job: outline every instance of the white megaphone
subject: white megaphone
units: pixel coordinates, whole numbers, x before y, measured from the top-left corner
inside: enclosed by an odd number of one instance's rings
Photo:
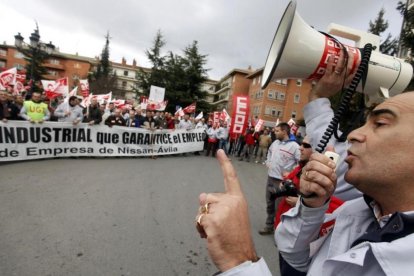
[[[331,55],[339,56],[340,46],[334,39],[315,30],[306,23],[296,11],[296,1],[291,1],[288,5],[282,17],[273,40],[266,62],[263,73],[262,84],[262,88],[266,87],[270,81],[280,79],[290,79],[288,78],[315,80],[320,79],[323,75],[325,71],[328,57]],[[363,90],[361,83],[356,90],[365,94],[366,105],[369,106],[373,104],[382,102],[386,98],[401,93],[407,86],[412,79],[413,69],[411,65],[400,59],[380,53],[379,51],[372,51],[369,63],[366,81]],[[347,28],[339,29],[336,24],[336,35],[347,34],[347,39],[360,40],[362,43],[361,36],[362,32],[358,31],[354,34],[351,33],[353,29]],[[358,48],[344,45],[348,50],[354,53],[353,71],[357,69],[361,60],[361,50]],[[379,49],[379,38],[371,34],[363,33],[369,38],[364,41],[372,43]]]

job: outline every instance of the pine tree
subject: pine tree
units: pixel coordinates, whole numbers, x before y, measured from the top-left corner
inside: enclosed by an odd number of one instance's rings
[[[387,20],[384,19],[385,10],[381,9],[377,17],[374,21],[375,22],[370,21],[369,23],[369,27],[368,32],[372,33],[379,36],[384,32],[387,30],[389,25]],[[386,39],[381,42],[380,47],[380,52],[381,52],[388,55],[393,55],[397,54],[398,50],[398,41],[396,38],[392,38],[391,34],[389,32]]]
[[[197,100],[197,110],[206,112],[210,110],[208,103],[201,100],[205,97],[205,93],[201,89],[202,83],[207,80],[206,72],[209,71],[204,68],[206,61],[206,55],[199,54],[197,41],[195,41],[189,46],[184,49],[184,56],[177,55],[172,52],[168,52],[165,56],[161,55],[162,48],[166,43],[161,32],[162,31],[158,31],[154,40],[153,45],[150,49],[145,52],[152,66],[150,71],[145,71],[141,68],[137,73],[137,79],[139,84],[136,90],[137,96],[141,91],[145,95],[149,95],[151,85],[162,87],[166,89],[165,99],[168,101],[167,111],[175,112],[175,105],[186,106]]]
[[[404,58],[414,67],[414,60],[413,56],[414,50],[414,34],[412,30],[414,29],[414,9],[407,9],[408,3],[400,1],[397,6],[397,9],[404,18],[404,24],[400,36],[400,47],[406,50],[408,52],[401,57]],[[414,89],[414,80],[412,79],[410,83],[406,89],[406,91],[410,91]]]
[[[201,90],[202,84],[208,79],[207,76],[208,69],[204,68],[207,62],[207,55],[203,55],[199,53],[197,41],[193,41],[193,43],[184,49],[184,58],[183,58],[185,69],[187,81],[188,88],[189,98],[192,102],[197,100],[197,109],[207,113],[210,109],[209,103],[202,100],[206,97],[206,92]]]
[[[165,61],[165,57],[161,56],[161,52],[162,48],[166,43],[160,30],[158,30],[155,38],[153,42],[153,46],[145,52],[147,57],[152,65],[150,72],[141,68],[137,72],[136,78],[138,81],[138,86],[135,90],[137,96],[141,93],[147,96],[149,95],[151,85],[161,87],[165,87],[165,83],[163,67]]]
[[[90,85],[90,90],[95,94],[105,94],[111,91],[113,92],[113,95],[121,97],[119,89],[117,87],[117,75],[113,72],[109,58],[110,56],[110,50],[109,46],[110,40],[109,31],[105,37],[106,41],[103,49],[98,63],[96,69],[90,77],[89,79]]]
[[[44,50],[39,47],[35,48],[31,46],[27,48],[22,48],[18,50],[23,53],[25,57],[24,57],[27,63],[25,67],[26,71],[26,82],[32,81],[33,91],[41,92],[40,83],[41,79],[44,79],[43,75],[47,75],[47,69],[43,65],[49,56]],[[40,37],[39,30],[37,23],[36,24],[36,28],[34,31],[33,35]]]

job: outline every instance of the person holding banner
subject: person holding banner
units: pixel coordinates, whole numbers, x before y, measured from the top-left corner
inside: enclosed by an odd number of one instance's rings
[[[70,96],[68,102],[64,102],[59,105],[56,109],[54,113],[54,114],[58,119],[59,122],[72,122],[74,126],[78,124],[78,123],[82,122],[83,118],[83,110],[78,104],[79,102],[77,97],[75,96]]]
[[[7,122],[9,120],[18,120],[19,109],[18,108],[12,101],[8,100],[8,93],[5,91],[0,91],[0,118],[3,122]]]
[[[110,115],[105,121],[105,125],[107,125],[110,127],[112,127],[114,125],[121,126],[125,126],[126,124],[126,122],[121,113],[121,110],[116,108],[114,114]]]
[[[45,103],[41,102],[41,96],[40,92],[34,91],[31,95],[31,100],[29,100],[25,101],[21,110],[20,111],[20,117],[21,117],[25,120],[29,121],[32,123],[42,123],[45,121],[49,120],[50,116],[50,111],[49,113],[48,107]]]
[[[102,119],[102,114],[97,98],[93,98],[91,99],[91,103],[87,108],[87,113],[85,117],[85,122],[89,124],[90,125],[98,125],[101,123]]]

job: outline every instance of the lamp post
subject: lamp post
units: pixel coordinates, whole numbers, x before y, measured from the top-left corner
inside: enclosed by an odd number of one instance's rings
[[[39,80],[40,76],[36,73],[35,77],[35,69],[38,73],[39,67],[43,61],[43,60],[53,53],[55,47],[52,42],[46,43],[41,42],[40,39],[39,29],[36,23],[36,28],[29,38],[30,42],[29,44],[24,42],[24,38],[19,32],[15,37],[15,45],[18,51],[22,53],[30,59],[30,69],[28,65],[25,69],[29,68],[30,72],[30,79],[31,81],[30,90],[27,97],[30,97],[35,87],[35,81]]]

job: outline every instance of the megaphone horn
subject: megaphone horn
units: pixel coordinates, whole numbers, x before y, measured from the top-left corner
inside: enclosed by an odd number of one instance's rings
[[[334,55],[336,60],[339,55],[341,45],[333,38],[317,31],[307,24],[296,11],[296,1],[291,1],[288,5],[279,24],[267,57],[261,85],[264,89],[272,80],[285,79],[299,79],[316,80],[321,78],[325,72],[327,64],[327,60],[330,55]],[[379,51],[372,51],[367,74],[364,90],[360,84],[357,91],[365,94],[367,105],[382,102],[387,96],[393,96],[402,92],[407,86],[412,79],[413,69],[410,64],[400,59],[380,53]],[[344,44],[346,50],[354,52],[354,58],[352,71],[356,70],[360,64],[361,56],[361,49]]]

